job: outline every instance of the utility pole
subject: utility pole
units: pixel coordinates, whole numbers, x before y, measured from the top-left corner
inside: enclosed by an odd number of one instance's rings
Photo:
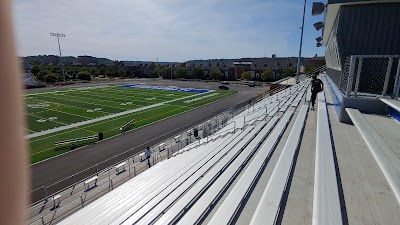
[[[67,80],[65,78],[65,76],[64,69],[62,60],[62,56],[61,51],[59,38],[61,37],[65,37],[67,35],[60,33],[50,33],[51,36],[53,36],[57,37],[59,52],[60,60],[62,71],[63,81]]]
[[[297,64],[296,79],[296,83],[300,82],[299,81],[300,67],[301,61],[300,63],[301,59],[302,45],[303,40],[304,24],[305,17],[306,5],[306,0],[304,0],[304,5],[303,14],[301,30],[300,44],[299,53]]]

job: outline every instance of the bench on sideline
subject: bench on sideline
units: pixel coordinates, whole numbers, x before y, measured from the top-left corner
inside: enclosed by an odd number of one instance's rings
[[[73,139],[60,141],[59,142],[55,142],[56,147],[57,146],[61,145],[70,144],[76,143],[81,141],[85,141],[95,139],[99,138],[98,137],[97,135],[95,135],[91,136],[85,137]]]
[[[308,105],[303,105],[289,135],[271,176],[261,198],[250,223],[252,225],[271,225],[275,224],[276,219],[279,213],[282,197],[288,183],[290,173],[293,169],[294,159],[295,154],[300,144],[304,127],[308,112]]]
[[[356,126],[363,139],[367,145],[382,171],[391,187],[396,197],[398,202],[400,203],[400,161],[396,154],[392,150],[381,137],[367,120],[360,112],[359,110],[355,109],[346,108],[346,111],[354,125]]]
[[[97,185],[98,176],[97,175],[95,176],[90,178],[84,182],[85,188],[85,192],[87,192],[96,187]],[[94,183],[94,184],[91,188],[90,185],[93,181]]]
[[[318,95],[318,109],[316,139],[316,148],[315,167],[314,186],[313,209],[313,214],[312,225],[339,225],[343,224],[337,182],[337,177],[334,159],[332,141],[329,124],[327,107],[324,92],[320,92]]]

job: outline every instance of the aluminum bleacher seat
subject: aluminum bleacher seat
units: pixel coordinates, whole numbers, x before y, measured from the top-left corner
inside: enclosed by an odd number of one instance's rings
[[[182,181],[180,186],[176,185],[171,185],[168,190],[163,191],[163,193],[150,200],[144,207],[135,207],[131,209],[122,216],[113,222],[112,224],[119,224],[123,222],[127,224],[134,224],[140,220],[145,221],[152,220],[157,217],[167,208],[189,189],[200,179],[205,176],[208,171],[213,166],[217,163],[233,148],[242,140],[248,135],[250,131],[254,129],[254,127],[249,127],[244,131],[236,136],[231,142],[217,153],[216,156],[209,160],[204,166],[197,170],[193,175]]]
[[[325,97],[324,92],[318,93],[318,109],[316,139],[316,148],[315,167],[314,186],[313,209],[313,225],[318,225],[322,224],[327,225],[341,225],[342,223],[341,209],[337,183],[337,174],[336,174],[332,143]]]
[[[398,202],[400,203],[400,161],[398,157],[384,140],[374,128],[362,114],[359,110],[355,109],[346,108],[346,111],[351,119],[353,123],[357,128],[362,137],[375,159],[386,178],[396,197]]]
[[[40,87],[44,85],[42,84],[28,71],[23,73],[23,78],[25,87]]]
[[[262,173],[265,166],[269,161],[268,159],[270,158],[275,147],[279,143],[280,137],[284,131],[277,128],[277,132],[274,131],[264,144],[251,163],[220,206],[208,224],[212,225],[227,224],[235,223],[235,218],[240,212],[239,210],[243,202],[251,193],[252,188],[257,182],[258,178]],[[299,142],[294,140],[300,140],[300,134],[302,130],[307,112],[307,106],[304,106],[305,108],[301,110],[298,118],[294,126],[295,135],[292,129],[291,135],[288,139],[291,147],[293,147],[293,156]],[[285,154],[285,149],[281,155],[282,158],[283,153],[286,157],[285,160],[291,160],[286,156],[290,156],[291,152]],[[262,221],[264,221],[268,218],[265,218],[266,212],[262,210],[260,216],[262,213]],[[281,177],[277,177],[278,181],[286,181]],[[274,173],[278,169],[275,167]],[[272,182],[277,185],[279,185],[279,183]],[[295,134],[299,133],[298,138]],[[271,183],[272,176],[269,183]],[[275,195],[279,193],[276,191]],[[265,224],[264,222],[259,224]],[[282,191],[283,193],[283,186]]]
[[[246,148],[244,152],[239,156],[237,160],[229,166],[225,172],[215,181],[205,194],[201,196],[185,214],[179,220],[176,224],[194,224],[202,221],[208,214],[215,204],[220,196],[226,191],[229,186],[244,167],[250,159],[253,153],[256,152],[261,145],[265,144],[262,149],[264,149],[263,153],[268,153],[270,147],[266,146],[269,144],[272,148],[276,144],[286,128],[289,122],[293,115],[293,111],[288,111],[283,115],[278,124],[273,130],[265,142],[263,141],[264,137],[268,134],[268,131],[271,131],[272,127],[267,130],[262,131]],[[256,156],[254,161],[258,162],[259,160]],[[162,224],[157,221],[156,225],[157,224]]]
[[[148,170],[122,185],[118,189],[103,196],[95,202],[89,205],[76,213],[72,216],[61,222],[61,224],[72,224],[78,221],[87,224],[92,224],[97,222],[95,216],[100,211],[107,213],[113,212],[116,210],[121,210],[124,212],[120,207],[129,207],[129,203],[146,196],[150,193],[155,192],[162,189],[181,176],[186,171],[191,168],[203,158],[212,152],[218,148],[216,147],[226,142],[230,142],[232,136],[227,136],[215,142],[211,142],[206,145],[200,146],[194,151],[190,151],[190,154],[182,154],[157,164],[150,170]],[[168,174],[164,172],[168,170]],[[133,192],[129,190],[136,190]]]
[[[242,164],[246,158],[250,156],[255,147],[259,145],[264,135],[267,135],[277,121],[279,117],[275,117],[270,120],[266,126],[263,122],[259,123],[249,134],[215,166],[198,182],[163,215],[160,220],[156,220],[156,224],[167,224],[171,221],[175,220],[181,214],[191,207],[191,205],[205,193],[209,193],[209,188],[214,184],[216,180],[220,180],[222,174],[225,174],[224,177],[230,177],[226,175],[227,170],[230,168],[236,167],[238,163]],[[150,221],[144,221],[138,224],[145,224]],[[230,166],[234,163],[233,167]],[[228,171],[230,173],[232,171]]]
[[[265,189],[250,224],[253,225],[265,225],[274,224],[278,215],[281,204],[282,197],[286,188],[290,173],[294,169],[293,166],[295,153],[300,143],[308,111],[308,105],[303,105],[299,113],[295,123],[289,135],[281,154]],[[219,224],[225,224],[224,222]]]
[[[394,109],[399,112],[400,112],[400,102],[399,100],[391,99],[381,98],[380,100],[388,106]]]
[[[136,224],[161,223],[168,220],[172,221],[181,217],[180,213],[186,213],[189,206],[199,207],[192,204],[198,201],[204,201],[202,195],[209,194],[208,187],[215,191],[211,192],[218,195],[224,192],[224,181],[230,182],[236,176],[235,172],[241,169],[257,150],[265,138],[281,119],[280,125],[292,112],[288,112],[282,116],[275,115],[278,111],[278,105],[290,105],[301,93],[304,83],[300,83],[294,88],[280,92],[279,98],[272,96],[254,104],[254,107],[248,109],[231,119],[227,126],[207,139],[203,138],[182,149],[170,159],[158,163],[148,170],[131,179],[114,190],[108,193],[64,220],[59,224],[95,224],[99,222],[98,212],[101,212],[101,224]],[[232,121],[243,124],[234,128],[246,128],[232,133],[234,125]],[[267,107],[270,120],[264,120],[266,112],[264,107]]]

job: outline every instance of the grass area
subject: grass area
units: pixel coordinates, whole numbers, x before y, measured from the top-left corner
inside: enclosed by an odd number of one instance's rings
[[[135,129],[158,121],[190,110],[235,94],[235,91],[212,91],[204,94],[200,94],[193,92],[182,92],[162,90],[127,88],[120,85],[107,85],[105,86],[99,86],[67,89],[60,91],[52,91],[25,95],[27,122],[27,133],[32,134],[64,126],[107,116],[135,109],[139,111],[63,130],[35,137],[29,139],[31,163],[35,163],[62,153],[69,151],[69,146],[59,147],[55,147],[55,142],[96,135],[100,132],[104,132],[104,139],[118,135],[122,126],[128,122],[134,119],[135,121],[133,129]],[[139,109],[146,106],[150,106],[159,103],[163,103],[162,105],[147,109]]]

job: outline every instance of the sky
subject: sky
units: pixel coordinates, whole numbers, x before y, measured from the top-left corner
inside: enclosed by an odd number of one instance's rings
[[[111,0],[14,0],[14,24],[19,56],[40,55],[53,55],[58,54],[57,38],[50,36],[50,32],[64,33],[66,37],[60,39],[62,54],[69,56],[88,55],[116,60],[182,61],[198,59],[236,58],[253,57],[271,57],[272,53],[280,57],[298,56],[304,0]],[[324,55],[324,48],[317,48],[315,38],[321,35],[321,31],[316,31],[312,24],[319,21],[323,21],[323,15],[312,17],[311,12],[312,0],[307,2],[302,56],[311,57],[315,55]]]

